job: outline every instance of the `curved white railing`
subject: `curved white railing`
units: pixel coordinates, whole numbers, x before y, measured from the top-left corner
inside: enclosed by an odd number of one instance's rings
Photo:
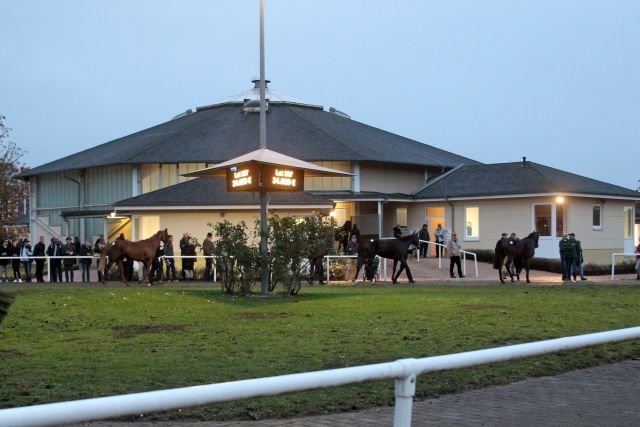
[[[466,276],[467,274],[466,263],[466,259],[467,253],[474,258],[474,262],[475,272],[476,277],[480,277],[479,276],[477,261],[477,254],[464,250],[460,250],[463,256],[462,257],[463,274]],[[442,243],[430,242],[432,241],[419,240],[419,243],[426,243],[435,245],[441,247],[442,249],[446,249],[446,245]],[[438,268],[441,269],[442,267],[442,250],[436,250],[438,257]],[[417,261],[420,262],[420,253],[418,247],[418,254]]]
[[[611,280],[615,280],[615,258],[619,256],[620,257],[636,257],[640,255],[639,253],[613,253],[611,259]]]
[[[403,359],[392,362],[337,369],[327,370],[172,389],[48,404],[0,410],[0,426],[11,426],[18,427],[60,425],[130,415],[183,408],[221,402],[338,386],[377,380],[395,380],[395,395],[394,426],[407,427],[411,425],[412,409],[417,377],[424,373],[463,368],[536,356],[640,338],[640,326],[624,329],[474,351],[416,359]]]

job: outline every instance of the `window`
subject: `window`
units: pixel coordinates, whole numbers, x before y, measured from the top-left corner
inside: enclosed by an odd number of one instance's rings
[[[540,204],[538,205],[534,205],[534,223],[535,229],[539,234],[541,236],[551,236],[552,216],[552,204]]]
[[[566,233],[564,224],[565,210],[565,205],[563,204],[557,204],[555,205],[556,215],[556,237],[561,237]]]
[[[464,240],[475,240],[479,239],[479,207],[476,206],[472,207],[465,207],[465,217]]]
[[[634,224],[635,220],[634,215],[634,207],[624,207],[624,238],[629,239],[633,239],[634,235]]]
[[[593,221],[593,229],[596,230],[602,230],[602,206],[600,205],[593,205],[592,209],[593,215],[592,213]]]
[[[406,206],[401,208],[397,208],[396,211],[396,221],[400,226],[405,227],[407,226],[407,210]]]

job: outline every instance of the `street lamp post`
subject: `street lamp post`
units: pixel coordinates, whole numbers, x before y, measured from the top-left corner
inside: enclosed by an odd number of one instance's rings
[[[260,232],[261,236],[260,245],[261,273],[261,295],[269,295],[269,282],[268,278],[269,270],[267,263],[268,255],[268,232],[267,193],[264,189],[264,187],[260,187]],[[266,110],[265,87],[265,58],[264,35],[264,0],[260,0],[260,114],[260,149],[267,149],[266,136]]]

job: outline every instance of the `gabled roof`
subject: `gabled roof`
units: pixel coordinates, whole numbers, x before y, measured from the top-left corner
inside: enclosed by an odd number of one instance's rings
[[[640,193],[626,188],[574,174],[533,162],[528,161],[524,162],[473,165],[465,165],[443,177],[438,177],[413,195],[416,199],[469,198],[483,198],[488,197],[545,194],[572,194],[626,198],[640,200]]]
[[[224,177],[204,177],[191,180],[162,189],[113,203],[114,208],[171,207],[184,209],[202,207],[203,209],[223,206],[231,210],[233,206],[240,208],[259,205],[260,201],[259,193],[247,192],[227,192]],[[333,208],[333,202],[323,197],[302,191],[288,192],[269,193],[269,206],[296,205],[301,207],[310,206],[318,208]]]
[[[23,177],[102,166],[121,164],[202,162],[219,163],[259,148],[259,113],[244,113],[242,104],[231,102],[200,108],[195,112],[181,115],[174,119],[150,128],[94,147],[31,169],[18,176]],[[270,149],[307,161],[366,161],[387,162],[392,158],[394,163],[442,167],[452,167],[459,164],[476,164],[476,161],[355,121],[338,114],[325,111],[320,107],[283,102],[270,103],[267,115],[267,145]]]

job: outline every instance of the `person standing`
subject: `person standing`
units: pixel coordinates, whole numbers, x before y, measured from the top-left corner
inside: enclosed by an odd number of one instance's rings
[[[92,262],[92,258],[81,258],[80,263],[82,271],[82,282],[86,283],[90,283],[90,267]],[[81,256],[85,257],[89,257],[93,256],[93,253],[90,241],[86,241],[83,245],[82,244],[78,253]]]
[[[73,271],[76,260],[75,258],[64,258],[63,262],[65,277],[65,282],[74,282],[74,271]],[[77,255],[74,244],[71,237],[66,237],[66,243],[63,248],[63,253],[65,257],[72,257]]]
[[[359,247],[358,240],[355,236],[351,236],[350,242],[347,246],[347,255],[352,256],[357,256]],[[345,271],[345,280],[349,280],[349,277],[352,277],[353,273],[351,272],[356,269],[357,263],[357,258],[349,258],[347,261],[347,267]],[[357,277],[353,279],[357,280]]]
[[[20,254],[22,246],[21,244],[22,242],[14,238],[11,242],[10,247],[10,255],[12,258],[11,262],[13,273],[14,281],[19,283],[23,281],[21,279],[20,268],[21,263],[20,258]]]
[[[460,255],[461,253],[461,247],[458,241],[456,232],[452,232],[451,237],[447,244],[447,251],[450,257],[450,277],[455,279],[454,270],[454,265],[458,266],[457,267],[458,273],[458,277],[461,278],[465,277],[462,272]]]
[[[33,248],[33,257],[45,257],[46,249],[44,236],[40,236],[39,241]],[[38,283],[44,282],[43,275],[44,265],[46,260],[41,258],[35,258],[36,270],[36,279]]]
[[[32,248],[29,239],[24,239],[20,253],[20,260],[22,264],[25,271],[25,281],[29,283],[32,281],[31,269],[32,265],[32,259],[30,258],[33,254]]]
[[[10,256],[9,240],[5,240],[0,243],[0,282],[10,282],[8,270],[9,261],[10,260],[6,258]]]
[[[584,276],[583,267],[584,263],[583,254],[580,241],[575,239],[575,233],[569,233],[570,240],[575,247],[576,252],[576,256],[572,261],[572,273],[574,281],[578,280],[577,279],[577,275],[579,275],[582,281],[587,280]]]
[[[439,244],[443,244],[444,240],[445,232],[441,224],[438,224],[434,234],[436,246],[436,254],[439,258],[440,257],[442,256],[442,246],[438,245]]]
[[[577,273],[576,269],[578,264],[577,259],[577,247],[575,239],[569,235],[568,244],[568,257],[567,261],[568,267],[567,273],[568,275],[568,279],[570,282],[573,275],[575,281],[575,278]]]
[[[149,281],[151,283],[155,282],[159,283],[162,281],[163,269],[163,260],[164,252],[162,247],[158,245],[151,267]]]
[[[560,260],[561,264],[562,272],[562,281],[570,280],[571,269],[570,258],[570,243],[566,234],[565,233],[559,243]]]
[[[61,244],[58,238],[52,236],[51,242],[46,252],[47,256],[51,257],[50,262],[50,282],[62,282],[62,266],[61,268],[62,261],[60,257],[63,253]]]
[[[206,237],[202,245],[202,251],[205,256],[209,257],[215,255],[215,245],[212,239],[212,233],[208,232]],[[204,280],[209,281],[213,279],[211,272],[214,259],[212,258],[205,258],[205,265]]]
[[[104,246],[105,246],[105,243],[103,235],[100,235],[96,241],[94,245],[93,252],[96,254],[100,255]],[[102,273],[100,270],[100,258],[99,256],[96,262],[96,268],[98,276],[98,281],[101,282],[102,280]]]
[[[190,238],[187,241],[187,245],[183,246],[182,239],[180,243],[181,245],[181,255],[187,257],[182,259],[182,274],[184,279],[194,279],[194,267],[196,251],[195,250],[196,247]]]
[[[429,245],[430,237],[429,229],[427,224],[423,224],[423,225],[419,233],[420,247],[420,256],[424,258],[424,257],[428,257],[428,249]]]
[[[173,236],[169,234],[167,242],[164,246],[163,253],[164,251],[165,260],[167,267],[166,274],[168,278],[169,282],[177,281],[176,276],[175,263],[175,259],[173,258],[174,254],[173,243]]]

